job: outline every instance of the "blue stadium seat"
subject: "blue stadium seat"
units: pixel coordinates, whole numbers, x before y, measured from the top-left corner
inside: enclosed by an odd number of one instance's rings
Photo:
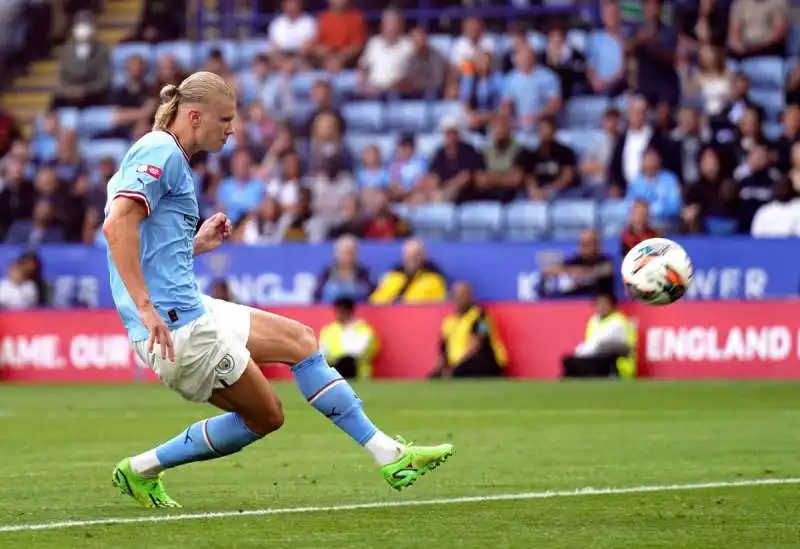
[[[191,70],[196,68],[204,60],[198,60],[195,54],[194,44],[186,41],[177,41],[173,42],[165,42],[157,44],[155,48],[155,55],[157,59],[167,55],[174,57],[180,66],[185,70]]]
[[[630,206],[628,202],[624,200],[607,199],[600,203],[599,210],[599,228],[604,238],[614,238],[620,235],[627,223]]]
[[[424,101],[395,101],[389,103],[386,112],[386,120],[389,128],[400,131],[411,132],[417,132],[431,129],[431,118],[429,115],[429,110],[428,103]]]
[[[295,74],[292,78],[292,88],[295,94],[299,98],[309,98],[313,85],[320,80],[331,80],[331,74],[325,71],[309,71]]]
[[[783,88],[785,63],[783,58],[779,57],[757,57],[742,61],[740,65],[740,70],[750,78],[752,87],[756,89],[779,90]]]
[[[500,235],[503,218],[503,208],[500,203],[488,201],[479,201],[462,204],[458,209],[458,227],[460,239],[467,241],[486,241],[495,239]]]
[[[565,112],[565,127],[578,129],[582,128],[591,129],[597,129],[600,125],[604,111],[611,105],[607,98],[598,96],[576,96],[567,101]]]
[[[333,76],[332,81],[332,85],[335,93],[341,98],[349,98],[356,94],[358,87],[358,72],[354,70],[345,70]]]
[[[94,165],[100,160],[105,157],[113,157],[118,166],[130,146],[129,141],[124,139],[95,139],[93,140],[82,140],[80,143],[81,154],[86,162],[90,165]]]
[[[578,52],[585,53],[588,45],[588,35],[587,31],[580,29],[572,29],[567,32],[566,40],[568,44]]]
[[[241,46],[237,43],[230,41],[221,41],[217,42],[207,41],[198,43],[195,50],[195,56],[196,62],[200,67],[205,62],[210,53],[214,49],[219,49],[222,53],[223,58],[230,69],[235,72],[243,67],[241,52]]]
[[[540,202],[518,201],[505,205],[505,236],[507,240],[528,241],[542,239],[547,235],[549,228],[549,207],[547,203]]]
[[[800,56],[800,24],[795,24],[790,27],[787,48],[788,54],[791,56]]]
[[[527,34],[527,40],[531,47],[537,52],[544,51],[547,41],[545,35],[537,31],[529,31]]]
[[[77,108],[69,107],[65,107],[57,109],[57,115],[60,128],[71,130],[77,130],[80,118],[80,112]]]
[[[373,145],[377,145],[381,152],[381,157],[384,162],[389,161],[394,155],[396,148],[397,139],[396,135],[390,134],[381,134],[377,135],[371,134],[356,134],[348,132],[345,137],[345,142],[353,158],[357,161],[360,159],[362,151],[369,146]]]
[[[453,42],[453,37],[446,34],[434,34],[429,36],[429,45],[443,55],[445,59],[449,60]]]
[[[248,67],[253,61],[258,54],[268,54],[271,48],[267,39],[251,39],[238,42],[239,54],[239,62],[240,68]]]
[[[145,59],[148,64],[152,64],[154,57],[154,49],[152,45],[147,43],[139,43],[134,42],[130,43],[121,43],[115,46],[112,50],[112,67],[114,72],[124,72],[126,60],[133,56],[138,55]]]
[[[781,122],[774,121],[776,122],[768,122],[763,125],[763,131],[766,138],[770,141],[777,141],[783,133],[783,128]]]
[[[603,137],[603,131],[596,129],[567,129],[557,131],[557,138],[563,143],[573,149],[579,160],[585,157],[588,151],[591,147],[592,143]]]
[[[460,121],[465,121],[465,113],[463,107],[459,101],[438,101],[431,104],[429,114],[437,130],[439,125],[444,118],[454,118]]]
[[[114,127],[114,107],[104,107],[90,107],[82,110],[79,116],[77,130],[80,137],[91,137],[98,133],[110,130]]]
[[[749,95],[752,100],[764,109],[766,116],[766,121],[775,121],[780,119],[781,114],[785,108],[785,96],[783,90],[763,90],[755,89],[750,91]]]
[[[295,127],[302,127],[308,122],[312,114],[316,108],[315,104],[309,101],[301,101],[296,101],[291,112],[291,117],[290,122]]]
[[[416,137],[416,153],[422,157],[430,159],[437,150],[442,145],[442,139],[441,134],[435,133],[429,134],[418,134]]]
[[[729,236],[737,233],[739,222],[735,219],[716,217],[709,217],[706,221],[706,229],[711,236]]]
[[[417,206],[409,210],[408,215],[408,219],[411,223],[415,234],[423,238],[440,239],[446,239],[452,237],[456,224],[456,207],[450,203],[436,203],[434,204],[425,204]]]
[[[342,113],[347,123],[349,131],[381,131],[384,125],[384,104],[378,101],[359,101],[344,104],[342,108]]]
[[[565,199],[552,202],[551,209],[552,235],[554,239],[563,240],[571,240],[576,239],[584,230],[595,228],[597,213],[597,205],[593,200]]]

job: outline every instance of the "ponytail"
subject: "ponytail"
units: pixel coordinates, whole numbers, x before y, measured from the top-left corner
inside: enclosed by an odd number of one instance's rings
[[[180,101],[180,92],[178,87],[172,84],[168,84],[163,87],[160,93],[160,99],[161,103],[158,108],[155,114],[155,118],[153,130],[167,130],[175,120],[177,115]]]

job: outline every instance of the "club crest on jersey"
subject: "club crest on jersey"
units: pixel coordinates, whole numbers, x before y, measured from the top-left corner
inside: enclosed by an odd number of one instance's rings
[[[142,164],[136,168],[137,173],[145,173],[158,180],[161,176],[163,171],[162,169],[152,165]]]

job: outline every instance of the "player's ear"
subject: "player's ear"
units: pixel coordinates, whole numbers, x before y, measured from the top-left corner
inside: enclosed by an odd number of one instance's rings
[[[191,123],[193,127],[197,127],[199,126],[201,122],[200,118],[200,111],[196,109],[192,109],[189,113]]]

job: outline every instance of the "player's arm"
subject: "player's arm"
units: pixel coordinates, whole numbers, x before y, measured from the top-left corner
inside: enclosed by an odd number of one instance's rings
[[[147,217],[147,205],[141,200],[122,195],[118,195],[111,203],[109,213],[103,225],[103,233],[107,241],[109,250],[119,273],[132,299],[139,310],[152,305],[145,281],[140,260],[139,224]]]

